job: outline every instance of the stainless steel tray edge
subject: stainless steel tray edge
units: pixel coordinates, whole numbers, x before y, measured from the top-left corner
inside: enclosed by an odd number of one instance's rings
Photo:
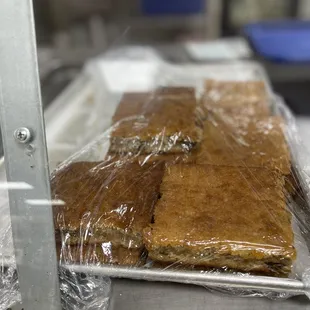
[[[305,294],[309,289],[302,281],[285,278],[278,278],[259,276],[253,276],[241,274],[227,274],[211,272],[187,271],[182,271],[163,269],[147,269],[131,267],[108,266],[62,265],[61,267],[67,270],[75,272],[118,278],[127,278],[131,279],[152,281],[184,283],[219,288],[238,288],[243,289],[282,292],[286,292],[295,295],[300,295]]]

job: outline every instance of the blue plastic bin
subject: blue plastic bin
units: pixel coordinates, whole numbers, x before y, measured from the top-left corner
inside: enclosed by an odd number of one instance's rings
[[[247,25],[244,30],[256,51],[257,53],[266,58],[271,60],[285,62],[310,62],[310,22],[306,21],[281,21],[279,22],[271,22],[255,23]]]
[[[204,5],[205,1],[201,0],[142,0],[142,10],[145,15],[167,15],[190,14],[196,14],[200,13],[204,11]]]

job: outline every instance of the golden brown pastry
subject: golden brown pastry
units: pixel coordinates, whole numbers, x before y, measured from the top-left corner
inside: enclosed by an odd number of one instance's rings
[[[148,105],[151,104],[155,100],[169,99],[184,100],[195,100],[195,89],[188,87],[161,87],[152,92],[130,92],[124,93],[120,103],[117,108],[115,113],[113,117],[113,123],[129,117],[136,116],[143,114],[148,110]]]
[[[269,100],[268,95],[263,82],[258,81],[236,82],[231,81],[227,82],[211,80],[207,80],[205,83],[205,92],[202,101],[203,106],[208,110],[220,113],[224,112],[230,114],[252,116],[266,116],[270,115]]]
[[[197,105],[195,99],[161,98],[142,103],[121,101],[113,120],[119,120],[121,115],[123,119],[115,125],[110,139],[111,143],[110,151],[116,153],[150,154],[155,153],[173,153],[188,152],[197,146],[201,139],[202,129],[197,118]],[[138,115],[132,118],[133,114]],[[131,118],[125,118],[126,115]]]
[[[177,262],[185,264],[219,268],[229,268],[246,272],[257,272],[269,275],[286,275],[290,272],[292,263],[296,255],[293,243],[293,234],[291,226],[291,216],[287,210],[283,189],[284,182],[282,177],[276,172],[260,168],[250,168],[203,165],[171,165],[165,172],[161,186],[161,197],[156,205],[154,223],[144,230],[144,238],[149,257],[156,261],[172,263]]]
[[[188,153],[154,154],[147,154],[143,155],[131,154],[118,154],[108,151],[105,160],[117,162],[121,164],[125,162],[137,163],[141,166],[148,164],[162,164],[167,165],[185,163],[195,163],[197,157],[191,154],[193,153]]]
[[[125,118],[136,116],[136,117],[140,115],[144,112],[144,107],[146,108],[151,102],[154,99],[152,93],[125,93],[122,98],[118,106],[112,119],[114,124],[115,123]]]
[[[130,249],[120,246],[115,246],[110,242],[101,242],[103,243],[92,244],[88,244],[74,245],[66,244],[58,245],[57,249],[59,258],[62,263],[69,264],[99,265],[106,264],[120,265],[137,266],[144,264],[146,255],[143,248],[135,249]]]
[[[209,118],[204,124],[204,132],[202,141],[195,155],[197,164],[204,164],[251,167],[263,167],[277,170],[285,175],[290,174],[291,167],[290,162],[290,155],[284,134],[284,123],[282,118],[278,117],[270,117],[252,118],[241,116],[221,115],[209,113]]]
[[[167,99],[180,99],[184,100],[191,99],[195,99],[196,94],[195,93],[195,89],[191,87],[159,87],[159,88],[155,90],[154,95],[155,98],[161,97]]]
[[[158,198],[160,184],[163,172],[163,167],[162,163],[146,164],[141,166],[137,163],[115,163],[111,161],[103,162],[81,162],[73,163],[62,169],[55,172],[52,176],[51,183],[53,199],[63,200],[65,204],[61,206],[54,206],[54,217],[57,234],[62,236],[62,240],[66,240],[67,244],[112,242],[113,245],[129,248],[139,248],[143,247],[142,236],[142,230],[151,222],[154,205]]]

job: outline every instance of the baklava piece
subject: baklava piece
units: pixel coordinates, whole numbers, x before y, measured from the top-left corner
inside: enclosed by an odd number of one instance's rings
[[[285,125],[281,117],[272,117],[250,118],[241,116],[215,115],[210,114],[209,119],[205,122],[204,127],[203,139],[195,155],[197,164],[204,164],[251,167],[263,167],[273,169],[278,171],[285,175],[289,175],[291,170],[290,157],[290,153],[284,136]]]
[[[267,91],[263,82],[257,81],[238,82],[207,80],[205,83],[205,92],[202,101],[203,106],[208,110],[220,113],[224,112],[229,114],[253,116],[266,116],[270,115],[269,100]]]
[[[113,119],[118,119],[120,114],[123,116],[123,120],[114,125],[110,140],[111,144],[110,148],[110,152],[122,154],[130,153],[137,154],[180,153],[189,152],[197,146],[201,139],[202,133],[201,123],[199,122],[197,114],[197,105],[195,99],[181,99],[161,98],[151,100],[146,103],[141,103],[139,108],[135,108],[135,117],[128,119],[125,115],[132,116],[132,109],[128,107],[137,103],[130,103],[122,100],[117,110],[117,116]]]
[[[65,203],[53,207],[56,234],[68,244],[111,242],[115,246],[122,246],[126,248],[143,248],[142,231],[151,221],[154,205],[158,198],[159,192],[159,186],[162,179],[163,167],[161,163],[140,166],[138,163],[117,163],[107,161],[103,162],[81,162],[73,163],[55,172],[52,176],[51,185],[53,199],[61,200]]]
[[[173,165],[166,170],[161,187],[161,197],[155,207],[154,223],[149,225],[144,231],[144,238],[149,257],[156,261],[167,263],[178,263],[215,268],[226,268],[246,272],[261,273],[267,275],[287,276],[289,273],[296,254],[293,244],[293,234],[291,224],[291,214],[287,211],[283,188],[284,182],[282,177],[276,172],[261,168],[224,167],[226,166]]]
[[[58,247],[58,256],[61,262],[67,264],[99,265],[103,265],[110,264],[114,265],[135,266],[139,266],[145,263],[146,254],[143,249],[130,249],[120,246],[114,246],[109,242],[102,242],[104,243],[92,244],[72,245],[68,244],[64,244]]]

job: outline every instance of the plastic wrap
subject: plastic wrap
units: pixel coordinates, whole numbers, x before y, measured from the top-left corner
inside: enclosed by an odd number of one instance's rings
[[[110,280],[106,275],[149,280],[174,281],[199,284],[218,291],[240,296],[265,296],[271,298],[284,298],[307,292],[298,285],[296,289],[289,289],[291,282],[280,282],[287,279],[296,280],[304,287],[309,286],[309,183],[307,154],[301,157],[303,146],[299,140],[294,118],[281,99],[272,95],[258,67],[247,64],[211,66],[171,66],[155,59],[151,62],[134,60],[128,68],[128,62],[105,60],[99,64],[94,73],[97,85],[101,82],[102,87],[95,96],[98,108],[94,113],[103,123],[112,125],[91,143],[58,166],[51,174],[52,199],[58,203],[53,206],[63,305],[65,309],[106,309],[109,300]],[[11,252],[3,257],[1,273],[2,286],[0,303],[3,310],[20,299],[14,259]],[[1,236],[8,235],[10,246],[2,236],[0,249],[12,249],[9,215],[6,201]],[[125,68],[129,70],[118,80]]]
[[[52,169],[82,146],[111,125],[111,118],[114,112],[113,105],[119,98],[119,94],[111,94],[106,87],[101,87],[97,81],[102,77],[94,78],[95,73],[100,75],[100,65],[91,61],[77,81],[76,81],[58,97],[45,114],[50,169]],[[1,214],[0,223],[0,310],[4,310],[21,301],[20,296],[12,236],[8,195],[10,187],[6,180],[4,164],[2,157],[0,169],[0,210]],[[76,272],[60,269],[60,284],[63,309],[80,309],[106,309],[108,306],[111,282],[109,278],[102,276],[98,277]],[[152,49],[137,47],[109,51],[102,59],[103,64],[109,60],[119,64],[126,63],[130,60],[145,60],[157,63],[162,60]],[[101,110],[102,103],[99,99],[111,103],[111,112],[105,105],[104,114]],[[145,64],[145,71],[149,72],[148,68],[154,71],[155,65]],[[109,68],[106,75],[111,76]],[[88,74],[89,70],[91,74],[91,79]],[[67,255],[64,250],[62,255]],[[128,86],[133,87],[133,83]]]
[[[15,258],[13,254],[12,234],[11,227],[11,222],[8,205],[8,196],[7,189],[3,188],[0,191],[0,210],[1,214],[0,225],[0,254],[1,252],[0,261],[0,309],[5,310],[15,303],[19,302],[21,299],[18,288],[18,282],[16,270],[16,265]],[[5,184],[5,174],[0,174],[3,176],[0,180],[1,184]],[[0,168],[2,172],[4,172],[3,165],[1,165]]]
[[[298,157],[300,146],[293,117],[283,103],[271,93],[265,83],[258,79],[225,81],[204,78],[198,73],[193,77],[185,78],[193,69],[187,71],[180,70],[180,79],[166,87],[154,87],[149,91],[124,93],[112,117],[113,126],[91,144],[60,165],[52,174],[52,197],[64,203],[54,207],[54,217],[61,263],[68,266],[83,266],[98,271],[101,266],[115,270],[115,276],[122,276],[131,268],[142,273],[140,278],[148,279],[149,272],[143,276],[143,270],[160,271],[163,278],[166,271],[197,272],[205,275],[216,274],[234,276],[234,281],[250,277],[257,279],[264,277],[300,280],[306,285],[309,262],[309,229],[307,225],[309,218],[309,187],[306,172]],[[219,290],[242,296],[266,296],[272,298],[285,298],[298,293],[274,288],[270,291],[262,289],[244,289],[233,287],[228,284],[220,286]],[[164,78],[166,82],[178,75],[174,72]],[[161,80],[155,84],[161,85],[166,84]]]
[[[93,276],[75,272],[68,272],[67,270],[60,268],[59,273],[62,304],[62,309],[69,310],[85,310],[106,309],[108,308],[111,283],[109,277],[103,277]],[[0,208],[1,215],[0,224],[0,264],[0,310],[6,310],[13,306],[21,302],[21,296],[19,290],[18,276],[17,276],[15,255],[14,255],[10,216],[9,209],[9,205],[6,179],[3,165],[0,166],[1,171]],[[19,185],[21,189],[23,185]]]
[[[1,215],[0,220],[0,310],[6,310],[13,306],[21,302],[21,296],[19,290],[19,285],[13,244],[11,222],[9,204],[8,189],[13,189],[21,191],[29,189],[29,185],[25,183],[8,183],[6,180],[6,175],[4,167],[4,160],[2,159],[0,166],[0,211]],[[110,278],[102,276],[97,276],[87,275],[77,272],[69,272],[65,269],[61,268],[59,270],[62,309],[67,310],[84,310],[107,309],[109,304],[109,299],[111,287],[111,283]],[[46,309],[50,309],[47,305]]]

